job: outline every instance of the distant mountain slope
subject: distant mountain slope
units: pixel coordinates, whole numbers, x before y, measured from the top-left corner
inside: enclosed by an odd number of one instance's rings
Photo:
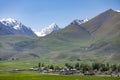
[[[90,50],[95,52],[97,54],[107,55],[110,56],[109,61],[115,60],[120,60],[120,59],[118,59],[118,55],[120,58],[120,49],[119,51],[120,47],[120,12],[110,9],[106,11],[97,16],[85,23],[81,24],[81,26],[85,28],[92,36],[93,37],[94,37],[95,42],[92,44],[91,45],[88,49],[89,50],[90,48]],[[106,61],[108,61],[107,59]],[[115,58],[116,56],[116,59]]]
[[[53,23],[47,27],[43,29],[39,32],[35,32],[37,36],[42,37],[47,35],[55,31],[60,30],[59,26],[55,23]]]
[[[23,58],[27,58],[23,55],[27,55],[26,56],[30,54],[30,52],[31,54],[33,49],[34,49],[33,47],[31,51],[31,47],[30,44],[34,47],[36,48],[37,46],[36,44],[36,47],[34,46],[33,45],[35,39],[36,41],[37,37],[22,35],[0,35],[0,59],[4,59],[2,60],[7,59],[9,59],[16,55],[21,55],[22,56],[21,59],[23,56]],[[20,58],[20,57],[21,56],[17,56],[16,58]],[[29,48],[27,51],[28,46]]]
[[[32,36],[36,36],[36,35],[31,29],[31,28],[26,27],[26,26],[19,22],[11,18],[5,18],[1,20],[0,21],[0,34],[3,35],[17,34],[27,35]]]
[[[6,35],[13,34],[13,31],[4,25],[0,22],[0,35]]]
[[[111,9],[110,9],[106,11],[97,16],[85,23],[84,23],[80,25],[82,26],[93,35],[97,37],[111,37],[113,35],[119,35],[120,33],[120,12],[115,11]]]
[[[69,25],[62,29],[58,31],[54,32],[46,37],[50,37],[54,38],[52,37],[57,38],[61,38],[65,39],[74,40],[81,39],[79,40],[89,39],[91,35],[90,35],[88,31],[85,31],[87,30],[83,27],[79,25],[81,24],[87,21],[88,20],[83,21],[85,20],[74,20],[74,21],[69,24]]]

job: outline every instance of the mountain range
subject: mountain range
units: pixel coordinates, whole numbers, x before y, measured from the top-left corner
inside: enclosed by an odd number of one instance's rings
[[[21,23],[16,20],[15,20],[11,18],[4,18],[0,20],[0,35],[4,35],[17,34],[23,35],[36,36],[36,35],[32,30],[32,29],[27,27]]]
[[[47,27],[46,27],[39,32],[35,32],[35,34],[39,37],[43,37],[53,32],[57,31],[61,29],[56,23],[53,23],[51,24]],[[75,24],[79,25],[88,21],[88,19],[85,19],[81,20],[77,19],[70,23],[71,24]]]
[[[29,34],[31,36],[25,35],[20,35],[22,33],[19,33],[19,35],[2,35],[5,34],[15,34],[16,31],[13,33],[11,33],[11,30],[20,30],[18,29],[20,28],[16,27],[18,25],[9,25],[12,27],[8,27],[8,23],[1,21],[0,24],[1,31],[0,32],[1,36],[0,37],[0,58],[3,59],[8,59],[15,58],[31,60],[32,59],[47,61],[66,62],[81,62],[79,63],[85,62],[89,63],[90,62],[102,62],[119,63],[120,59],[119,60],[120,54],[120,12],[110,9],[106,11],[105,11],[91,19],[79,20],[77,19],[73,21],[65,27],[66,28],[61,29],[54,23],[50,25],[50,26],[42,30],[41,32],[37,33],[40,36],[45,36],[43,37],[37,37],[33,35],[32,36]],[[31,31],[32,30],[28,28],[28,30],[30,30]],[[6,31],[7,29],[7,33],[5,33]],[[5,27],[6,25],[7,24],[7,27]],[[23,28],[22,25],[21,28]]]
[[[0,30],[1,34],[0,35],[5,35],[16,34],[20,34],[21,36],[21,34],[25,35],[34,36],[43,37],[55,31],[60,30],[60,27],[55,23],[50,24],[48,27],[46,27],[40,31],[38,32],[37,30],[37,32],[32,30],[32,29],[26,26],[14,19],[10,18],[4,18],[0,20],[0,23],[1,27],[0,25],[1,31]],[[88,19],[81,20],[77,19],[72,22],[70,23],[73,24],[78,24],[79,25],[83,23],[88,21]]]

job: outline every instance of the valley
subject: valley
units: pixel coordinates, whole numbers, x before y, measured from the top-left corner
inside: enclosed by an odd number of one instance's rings
[[[19,25],[20,30],[16,30],[12,28],[14,28],[14,26],[9,27],[8,25],[6,26],[0,23],[0,31],[1,29],[0,36],[0,73],[2,73],[2,76],[0,76],[0,79],[3,80],[5,79],[4,75],[11,77],[11,78],[5,80],[12,80],[12,76],[13,73],[8,72],[17,69],[21,69],[19,70],[25,69],[34,68],[38,67],[38,63],[43,63],[48,65],[52,65],[62,67],[67,63],[71,64],[75,64],[77,63],[82,64],[86,64],[90,65],[94,63],[101,63],[105,64],[109,63],[111,65],[115,64],[118,65],[120,64],[120,36],[120,13],[115,11],[111,9],[110,9],[89,20],[85,20],[85,22],[81,22],[81,20],[75,20],[65,27],[66,28],[60,29],[56,24],[52,25],[52,29],[49,25],[49,28],[43,29],[44,33],[44,35],[46,36],[39,37],[28,28],[23,25],[23,26]],[[39,73],[35,73],[36,75],[31,74],[27,74],[29,77],[29,75],[33,75],[33,79],[35,76],[39,77],[40,75],[38,76]],[[17,74],[21,75],[22,80],[22,76],[26,74],[21,73],[15,73],[16,77],[17,78],[18,78]],[[53,30],[49,32],[49,35],[44,32],[49,29]],[[104,80],[104,78],[100,76],[100,80]],[[47,76],[51,77],[51,75],[42,75],[44,76],[42,77]],[[78,76],[74,75],[79,78],[83,76]],[[67,77],[67,76],[62,76],[62,77],[68,78]],[[23,79],[28,79],[28,77],[26,77]],[[61,77],[61,76],[61,75],[57,76],[57,77]],[[93,76],[91,79],[95,77],[97,76]],[[35,78],[35,80],[38,80],[38,78]],[[117,80],[117,78],[116,78],[112,80]],[[10,32],[9,36],[7,31],[8,32]],[[84,75],[85,80],[87,80],[87,77],[86,79]],[[6,31],[3,31],[3,29],[6,30]],[[108,78],[112,78],[110,77],[105,77]],[[58,79],[59,80],[60,79],[56,78],[56,80]],[[18,25],[17,23],[15,26]],[[58,27],[53,27],[56,26]],[[11,32],[12,29],[12,34]],[[32,73],[34,72],[29,72]]]

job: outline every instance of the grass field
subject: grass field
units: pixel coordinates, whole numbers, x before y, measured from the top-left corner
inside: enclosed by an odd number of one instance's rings
[[[33,73],[11,73],[13,74],[5,73],[0,73],[0,80],[120,80],[120,78],[118,77],[106,77],[92,76],[86,76],[72,75],[49,75],[45,74]]]

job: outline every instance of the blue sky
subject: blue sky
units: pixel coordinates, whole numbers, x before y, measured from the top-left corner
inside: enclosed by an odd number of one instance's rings
[[[31,27],[33,29],[40,30],[44,27],[46,27],[52,23],[53,22],[54,22],[60,26],[60,27],[64,27],[69,24],[69,23],[75,19],[83,19],[88,18],[90,19],[102,12],[111,8],[115,10],[120,10],[120,0],[0,0],[0,19],[5,18],[13,18],[21,22],[27,26]]]

